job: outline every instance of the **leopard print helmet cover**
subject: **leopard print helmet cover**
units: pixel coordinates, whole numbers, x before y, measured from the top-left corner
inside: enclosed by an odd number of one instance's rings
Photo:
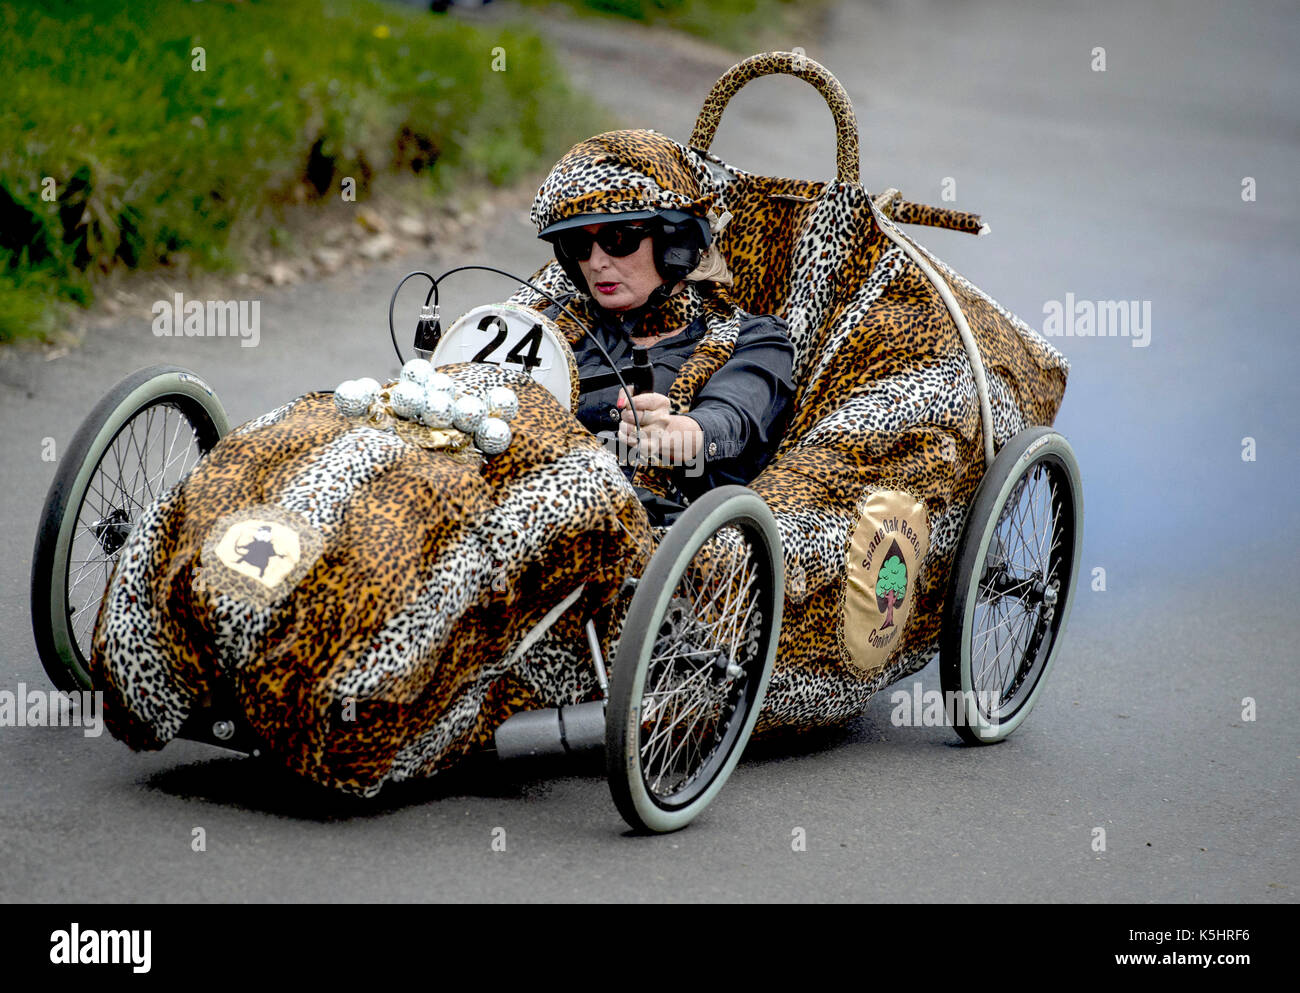
[[[681,210],[704,218],[718,199],[704,158],[654,130],[638,129],[607,132],[580,142],[561,158],[541,185],[532,205],[530,217],[540,233],[560,222],[587,215],[624,214],[664,210]]]

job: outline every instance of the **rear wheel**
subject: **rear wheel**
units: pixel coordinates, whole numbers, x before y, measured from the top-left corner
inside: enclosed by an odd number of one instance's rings
[[[970,744],[987,744],[1005,739],[1028,717],[1054,660],[1073,599],[1082,542],[1082,488],[1077,461],[1067,439],[1048,427],[1036,427],[1020,432],[1003,447],[981,482],[971,506],[952,573],[942,636],[940,674],[945,697],[958,701],[953,711],[956,732]]]
[[[687,508],[664,537],[639,581],[623,627],[613,666],[606,733],[606,757],[611,793],[622,816],[636,831],[667,832],[686,826],[713,800],[736,765],[757,719],[771,674],[780,628],[784,594],[780,538],[774,518],[761,497],[743,486],[718,487]]]
[[[140,370],[118,383],[91,411],[63,453],[47,495],[34,550],[31,591],[33,626],[39,658],[57,688],[68,691],[92,688],[87,666],[93,633],[102,600],[120,552],[137,520],[155,498],[185,477],[229,429],[228,417],[218,399],[201,379],[180,367],[158,365]]]

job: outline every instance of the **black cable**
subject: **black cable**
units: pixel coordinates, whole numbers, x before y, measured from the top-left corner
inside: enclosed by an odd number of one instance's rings
[[[432,300],[434,306],[438,307],[438,290],[440,282],[449,276],[459,272],[472,270],[485,271],[501,275],[529,288],[551,302],[578,324],[595,343],[617,378],[627,398],[638,437],[640,433],[639,415],[632,402],[633,394],[614,361],[600,340],[575,313],[549,293],[530,281],[501,269],[484,265],[464,265],[447,270],[435,278],[425,272],[417,270],[405,276],[394,291],[390,306],[389,316],[390,332],[396,349],[396,338],[393,322],[393,306],[397,293],[405,282],[413,276],[422,275],[431,280],[431,288],[425,300],[426,307]],[[399,362],[405,363],[398,348]]]
[[[429,279],[432,285],[430,295],[436,297],[437,287],[437,282],[432,275],[422,270],[417,270],[409,273],[401,279],[395,288],[391,297],[388,315],[388,320],[390,328],[390,336],[399,361],[399,366],[404,366],[405,362],[396,338],[394,322],[394,309],[397,296],[402,286],[411,278],[418,275],[422,275]],[[429,300],[426,296],[426,306]]]

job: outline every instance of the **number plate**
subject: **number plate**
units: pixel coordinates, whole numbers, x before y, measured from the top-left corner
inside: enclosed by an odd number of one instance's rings
[[[491,304],[475,308],[456,320],[441,339],[431,358],[434,367],[452,363],[481,362],[527,372],[556,398],[566,410],[570,409],[571,387],[569,366],[565,353],[567,346],[554,322],[530,308],[505,304]]]

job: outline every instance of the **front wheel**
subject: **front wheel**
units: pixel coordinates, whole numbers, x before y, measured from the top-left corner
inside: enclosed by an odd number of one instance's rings
[[[87,666],[96,618],[120,551],[143,511],[163,492],[183,479],[229,429],[228,418],[219,400],[200,378],[179,367],[159,365],[139,370],[118,383],[91,411],[66,448],[46,498],[35,545],[31,586],[33,628],[40,661],[56,687],[67,692],[92,688]]]
[[[670,832],[686,826],[715,798],[736,765],[757,720],[771,674],[780,630],[784,595],[781,544],[774,516],[759,495],[742,486],[725,486],[711,491],[688,508],[667,532],[637,584],[615,654],[606,727],[606,755],[609,784],[616,805],[627,823],[637,831]]]

